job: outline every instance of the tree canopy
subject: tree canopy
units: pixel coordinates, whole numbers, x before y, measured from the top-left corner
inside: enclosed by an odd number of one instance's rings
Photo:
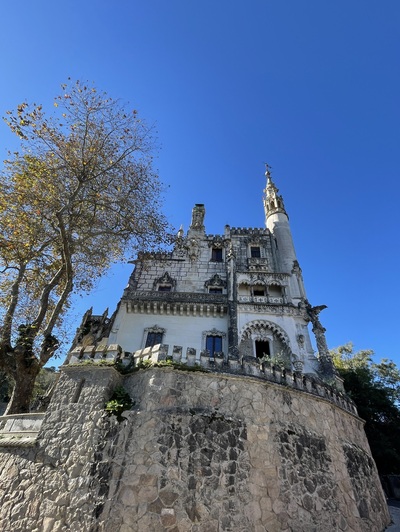
[[[347,392],[356,403],[360,417],[365,420],[365,429],[372,453],[380,474],[400,474],[400,410],[399,406],[400,390],[400,371],[392,360],[384,359],[378,364],[373,362],[373,351],[365,350],[354,352],[353,345],[349,343],[332,350],[331,354],[335,365],[340,375],[344,380],[344,385]]]
[[[151,130],[135,111],[128,112],[120,102],[86,84],[70,81],[55,99],[52,115],[47,116],[41,105],[22,103],[13,111],[8,111],[4,120],[21,140],[22,150],[11,154],[0,174],[0,301],[1,314],[0,367],[16,382],[8,413],[27,411],[35,377],[58,348],[57,329],[68,308],[72,292],[88,291],[113,262],[140,249],[154,249],[168,241],[168,225],[161,210],[162,187],[152,163],[155,141]]]

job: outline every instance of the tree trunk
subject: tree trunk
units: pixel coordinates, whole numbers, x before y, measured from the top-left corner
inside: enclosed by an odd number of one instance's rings
[[[12,395],[4,415],[29,413],[30,409],[30,405],[32,398],[35,381],[37,376],[40,371],[40,366],[36,363],[31,363],[30,365],[26,364],[17,364],[18,370],[13,375],[15,382],[15,384]]]

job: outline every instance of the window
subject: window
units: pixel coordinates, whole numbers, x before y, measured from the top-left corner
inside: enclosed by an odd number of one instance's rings
[[[163,334],[162,332],[158,332],[150,331],[149,333],[148,331],[145,347],[151,347],[162,343]]]
[[[159,285],[158,287],[158,291],[163,292],[170,292],[172,289],[171,285]]]
[[[272,297],[282,297],[282,289],[280,286],[276,285],[270,285],[268,289],[269,295]]]
[[[207,336],[206,339],[206,349],[210,352],[210,356],[213,357],[216,351],[217,352],[222,352],[222,337],[220,336]]]
[[[209,289],[209,293],[223,294],[221,293],[223,293],[223,289],[222,288],[214,287],[210,287]]]
[[[258,358],[262,358],[265,356],[270,357],[271,355],[269,341],[257,340],[255,341],[255,345],[256,357]]]
[[[265,296],[265,288],[262,286],[254,286],[253,289],[253,296]]]
[[[260,258],[261,256],[261,251],[259,246],[251,246],[250,251],[251,257],[254,258]]]
[[[212,248],[212,250],[211,261],[218,262],[222,262],[223,260],[223,255],[222,248]]]

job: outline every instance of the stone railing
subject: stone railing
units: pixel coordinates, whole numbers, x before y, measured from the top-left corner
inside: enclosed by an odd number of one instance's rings
[[[254,377],[318,396],[331,402],[354,415],[358,415],[356,405],[346,394],[315,377],[303,374],[299,371],[293,371],[270,365],[265,362],[261,363],[257,358],[249,356],[240,360],[236,357],[226,356],[222,352],[216,353],[211,358],[208,351],[204,350],[197,354],[196,349],[189,347],[184,350],[182,346],[173,346],[171,354],[168,345],[162,344],[137,351],[130,356],[121,360],[126,365],[133,355],[135,367],[141,362],[148,360],[154,363],[167,360],[192,366],[198,365],[208,371],[229,373]]]
[[[247,260],[248,268],[249,270],[262,271],[268,271],[270,268],[268,259],[265,257],[249,257]]]
[[[286,300],[282,297],[262,296],[251,296],[239,295],[238,298],[238,302],[241,303],[252,303],[275,304],[284,304]]]
[[[30,413],[28,414],[20,414],[1,416],[0,419],[0,445],[30,445],[34,443],[43,421],[45,413]]]
[[[195,348],[174,345],[160,344],[135,351],[134,353],[123,353],[121,347],[116,344],[106,346],[99,346],[77,347],[69,354],[69,364],[77,364],[89,361],[95,364],[119,362],[124,367],[130,366],[134,368],[149,363],[149,365],[170,360],[176,363],[191,366],[199,366],[206,371],[255,377],[267,381],[282,385],[321,397],[332,402],[341,408],[357,416],[357,410],[355,405],[346,394],[334,387],[309,374],[304,374],[300,371],[285,369],[275,366],[251,356],[247,356],[240,359],[233,356],[227,356],[221,352],[215,353],[212,358],[207,350],[198,352]]]

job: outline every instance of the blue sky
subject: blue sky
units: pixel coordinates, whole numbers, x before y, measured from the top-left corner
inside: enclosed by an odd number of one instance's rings
[[[187,228],[194,203],[205,203],[207,233],[222,233],[225,224],[238,227],[259,227],[264,225],[262,198],[265,160],[273,167],[273,177],[285,200],[308,296],[313,305],[329,305],[321,316],[330,348],[353,340],[356,349],[373,348],[378,358],[388,357],[400,364],[398,301],[400,297],[399,203],[400,79],[400,2],[396,0],[338,0],[331,2],[316,0],[202,0],[141,0],[53,2],[49,0],[30,2],[5,0],[1,6],[0,59],[1,63],[0,114],[24,100],[40,102],[50,109],[53,97],[68,77],[92,81],[112,96],[131,103],[157,129],[160,148],[156,165],[166,186],[165,211],[174,226]],[[107,305],[113,310],[129,277],[131,266],[117,266],[92,294],[76,299],[74,330],[82,313],[91,306],[100,314]],[[4,124],[0,125],[0,151],[3,159],[16,142]]]

